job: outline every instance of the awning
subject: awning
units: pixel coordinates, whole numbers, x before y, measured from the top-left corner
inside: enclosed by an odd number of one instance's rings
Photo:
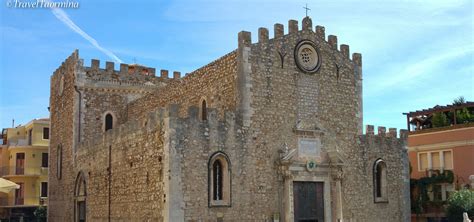
[[[0,192],[7,193],[15,189],[19,189],[20,187],[19,185],[11,181],[1,178],[0,179]]]

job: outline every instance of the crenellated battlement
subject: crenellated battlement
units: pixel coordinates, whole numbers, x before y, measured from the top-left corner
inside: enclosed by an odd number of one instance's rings
[[[99,71],[111,73],[115,73],[121,75],[138,75],[151,76],[155,76],[155,68],[147,67],[137,64],[127,64],[121,63],[119,66],[119,70],[115,70],[115,64],[114,62],[106,61],[105,63],[105,67],[103,68],[100,67],[100,60],[94,59],[93,60],[92,58],[90,67],[84,67],[94,71]]]
[[[161,80],[167,80],[171,78],[168,75],[169,71],[164,69],[160,69],[160,76],[156,76],[156,69],[151,67],[144,66],[139,64],[130,64],[120,63],[119,70],[115,69],[115,62],[105,61],[105,67],[101,67],[101,61],[96,59],[91,59],[91,66],[83,66],[84,69],[92,73],[91,77],[99,75],[113,74],[124,77],[131,76],[135,76],[135,77],[139,76],[152,77],[158,78]],[[181,73],[177,71],[173,71],[173,77],[170,79],[181,79]]]
[[[375,134],[373,125],[366,125],[366,131],[364,135],[371,136],[375,136],[391,138],[395,138],[406,139],[408,134],[408,131],[404,129],[400,129],[399,132],[399,137],[397,137],[397,129],[395,128],[389,128],[388,133],[385,126],[378,126],[377,130],[377,134]]]
[[[358,66],[362,66],[362,57],[360,53],[354,53],[350,57],[350,47],[346,44],[341,44],[338,48],[338,40],[336,35],[328,35],[327,39],[326,41],[325,27],[319,25],[315,26],[315,31],[313,31],[312,25],[312,21],[310,17],[305,17],[302,21],[302,26],[299,30],[298,21],[296,20],[288,20],[288,31],[287,35],[294,35],[300,32],[314,32],[318,38],[328,44],[330,48],[341,53],[343,57],[352,61]],[[249,46],[253,44],[257,44],[266,43],[272,40],[276,40],[285,36],[284,26],[277,22],[274,26],[274,33],[273,39],[269,37],[269,30],[263,26],[258,29],[258,42],[252,42],[251,37],[251,32],[245,31],[239,32],[238,37],[238,47]]]
[[[70,54],[72,55],[69,55],[53,73],[53,75],[55,75],[60,72],[64,69],[66,68],[66,64],[72,64],[79,60],[79,53],[77,49],[73,51],[74,52]]]

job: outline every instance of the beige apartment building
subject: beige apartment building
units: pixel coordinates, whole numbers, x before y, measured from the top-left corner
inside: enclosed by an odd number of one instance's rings
[[[0,219],[18,219],[23,218],[24,221],[32,220],[34,216],[33,213],[39,206],[47,204],[48,190],[48,157],[49,135],[49,119],[35,119],[29,122],[25,125],[20,125],[13,128],[7,128],[2,130],[2,144],[0,147],[0,177],[14,182],[21,187],[7,194],[0,193]]]

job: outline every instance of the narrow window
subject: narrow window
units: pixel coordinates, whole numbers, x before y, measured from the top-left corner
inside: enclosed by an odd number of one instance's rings
[[[24,183],[16,183],[19,185],[19,189],[16,189],[15,192],[15,205],[23,205],[24,203],[24,192],[25,186],[24,188]]]
[[[63,74],[60,79],[59,90],[59,95],[62,95],[64,87],[64,74]]]
[[[382,188],[381,190],[382,182],[382,168],[381,164],[379,164],[377,165],[376,174],[376,197],[380,198],[381,196],[382,198]]]
[[[225,153],[221,152],[217,152],[210,157],[209,164],[209,207],[218,206],[222,207],[223,206],[230,207],[231,199],[230,201],[231,193],[231,176],[230,163],[229,159]]]
[[[110,113],[106,115],[105,118],[105,131],[107,131],[113,128],[113,117]]]
[[[42,162],[41,167],[47,168],[48,166],[48,153],[42,153]]]
[[[77,221],[80,222],[85,222],[86,220],[86,205],[85,201],[78,201],[77,203],[78,213],[78,217]]]
[[[28,132],[28,145],[30,145],[31,147],[32,143],[32,135],[33,129],[30,129]]]
[[[43,139],[48,140],[49,140],[49,129],[50,128],[46,127],[44,128],[43,129]]]
[[[423,171],[427,170],[429,166],[428,165],[428,157],[427,153],[419,153],[418,157],[419,159],[418,161],[419,165],[419,169],[417,170],[422,171]]]
[[[62,173],[62,146],[60,145],[58,145],[57,152],[57,160],[56,158],[57,164],[57,176],[58,180],[61,179]]]
[[[374,184],[373,182],[374,188],[374,202],[386,202],[388,201],[387,196],[387,178],[386,180],[387,174],[386,165],[384,161],[382,159],[378,159],[374,164],[373,168],[373,172]]]
[[[39,197],[48,197],[48,183],[46,182],[41,182],[41,196]]]
[[[78,222],[85,222],[87,217],[86,218],[87,208],[87,200],[86,202],[87,196],[86,181],[83,172],[81,171],[76,179],[75,189],[74,194],[75,208],[74,212],[75,216],[75,221]]]
[[[453,169],[452,152],[450,151],[445,151],[443,152],[444,158],[444,169]]]
[[[374,164],[373,172],[374,182],[374,202],[379,203],[384,203],[388,202],[387,193],[387,166],[383,160],[382,159],[378,159]]]
[[[432,165],[431,169],[436,170],[440,170],[441,168],[440,153],[438,152],[432,152],[431,155],[431,159]]]
[[[206,100],[203,100],[201,106],[201,119],[203,120],[207,120],[207,105]]]
[[[216,160],[213,165],[213,182],[214,186],[213,193],[213,200],[222,200],[222,192],[223,188],[222,179],[223,174],[222,171],[222,165],[220,161],[221,160]]]
[[[22,175],[24,174],[25,160],[25,153],[16,153],[16,175]]]
[[[441,197],[443,196],[442,193],[442,188],[441,184],[434,184],[433,186],[432,184],[432,189],[433,197],[432,201],[442,201],[443,198]]]

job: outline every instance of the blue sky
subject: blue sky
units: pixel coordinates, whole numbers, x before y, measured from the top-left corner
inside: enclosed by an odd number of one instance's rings
[[[473,18],[474,6],[472,0],[428,0],[424,1],[404,0],[337,1],[333,0],[305,1],[235,0],[219,1],[164,1],[76,0],[81,6],[77,9],[63,9],[59,11],[36,8],[32,9],[8,8],[6,0],[1,0],[0,41],[0,128],[10,127],[13,117],[17,124],[24,124],[32,119],[48,116],[50,75],[73,50],[77,48],[86,65],[90,65],[90,59],[97,58],[103,61],[114,61],[113,54],[126,63],[138,63],[161,69],[190,72],[231,51],[237,47],[237,33],[242,30],[252,31],[252,40],[256,40],[258,27],[269,27],[271,37],[274,23],[283,23],[287,31],[288,19],[302,20],[305,14],[303,7],[307,2],[314,25],[326,26],[326,34],[338,35],[339,44],[349,44],[351,52],[359,52],[363,54],[364,123],[389,127],[406,128],[406,119],[402,112],[448,104],[456,97],[463,96],[470,101],[474,100],[473,78],[474,51]],[[15,0],[22,2],[34,2],[34,0]],[[84,32],[80,36],[77,27]]]

